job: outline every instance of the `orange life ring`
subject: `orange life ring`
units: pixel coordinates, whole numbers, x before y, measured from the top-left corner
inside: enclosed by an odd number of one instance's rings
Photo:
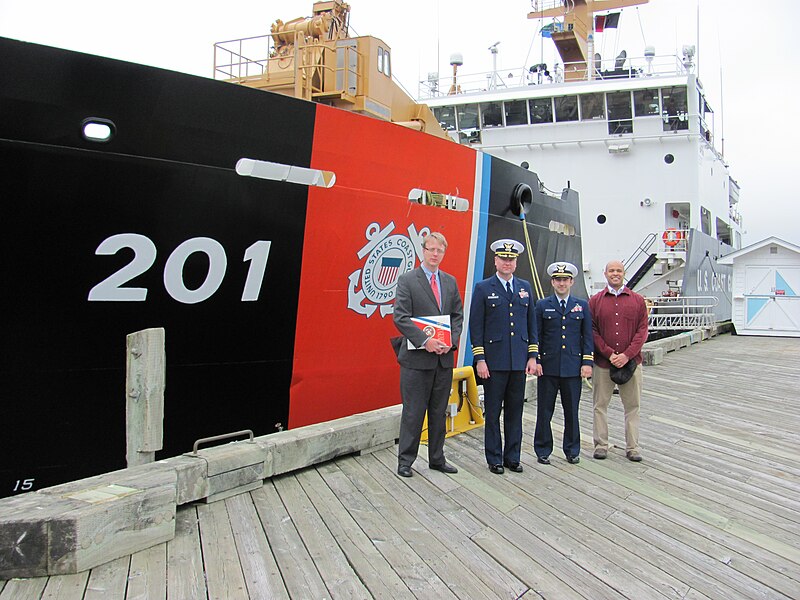
[[[662,235],[662,239],[667,247],[675,247],[681,241],[683,236],[681,232],[675,228],[667,228]]]

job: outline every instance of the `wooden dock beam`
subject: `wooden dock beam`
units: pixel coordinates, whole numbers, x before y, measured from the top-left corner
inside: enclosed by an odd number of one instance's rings
[[[336,420],[206,449],[0,500],[0,580],[76,573],[174,538],[176,506],[192,502],[213,502],[260,486],[266,478],[311,466],[344,455],[369,451],[374,448],[394,444],[399,434],[401,406],[397,405]]]
[[[127,335],[126,386],[126,449],[127,467],[154,462],[155,452],[163,448],[163,423],[166,362],[165,347],[165,328],[151,328]]]
[[[684,332],[665,338],[645,343],[642,349],[643,364],[648,366],[660,364],[664,360],[664,356],[668,353],[691,345],[714,336],[731,331],[733,326],[729,323],[724,323],[715,325],[709,328],[697,329],[690,331]]]

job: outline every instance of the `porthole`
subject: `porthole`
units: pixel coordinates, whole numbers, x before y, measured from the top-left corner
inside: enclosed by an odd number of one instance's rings
[[[599,214],[596,219],[599,224],[603,224],[605,223],[607,219],[605,215],[603,214]]]
[[[669,153],[664,156],[664,160],[666,164],[671,164],[673,163],[675,159],[673,155]]]
[[[84,120],[81,125],[81,131],[83,138],[89,141],[104,143],[111,140],[115,133],[115,126],[113,122],[107,119],[91,117]]]

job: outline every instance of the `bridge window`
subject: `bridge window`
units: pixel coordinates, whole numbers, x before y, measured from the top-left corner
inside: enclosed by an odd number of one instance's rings
[[[669,131],[688,130],[689,126],[688,121],[688,113],[687,94],[685,86],[675,86],[667,88],[661,88],[663,128],[664,131]]]
[[[484,128],[498,127],[503,125],[502,118],[503,114],[501,102],[487,102],[480,104],[481,122]]]
[[[733,242],[732,235],[732,230],[730,226],[721,219],[717,218],[716,221],[716,225],[717,237],[719,241],[727,244],[732,246]]]
[[[452,106],[444,106],[440,107],[433,107],[433,113],[442,128],[447,131],[452,131],[456,129],[456,117],[455,108]]]
[[[584,94],[579,96],[580,100],[580,110],[581,120],[587,120],[602,119],[605,117],[604,102],[604,95],[601,93],[594,93],[590,94]]]
[[[459,132],[459,143],[464,144],[481,144],[481,133],[479,123],[479,104],[470,104],[468,105],[461,105],[456,108],[457,114],[457,125]]]
[[[661,114],[658,89],[646,89],[644,90],[636,90],[633,92],[634,106],[634,115],[637,117],[644,116],[657,115]]]
[[[531,124],[549,123],[553,122],[553,98],[540,98],[538,99],[530,99],[529,103],[531,119]],[[558,119],[561,120],[577,120],[577,103],[574,107],[575,119]],[[566,98],[571,98],[574,100],[576,96],[556,98],[557,102]]]
[[[378,71],[384,74],[388,77],[391,77],[391,70],[390,55],[389,51],[379,46],[378,49],[378,56],[377,67]]]
[[[703,95],[704,94],[698,92],[699,96],[700,117],[700,123],[702,134],[708,142],[712,142],[713,116],[713,111]]]
[[[555,98],[555,116],[557,122],[578,121],[578,105],[577,96],[563,96]]]
[[[514,101],[507,101],[504,103],[505,121],[507,126],[528,124],[528,118],[526,104],[525,100],[516,100]]]
[[[608,131],[610,135],[633,133],[633,125],[631,107],[631,93],[627,92],[621,92],[607,93],[606,98],[608,113]]]
[[[457,121],[459,130],[463,131],[473,129],[477,129],[479,126],[478,118],[479,108],[479,104],[471,104],[467,105],[461,105],[457,107]]]

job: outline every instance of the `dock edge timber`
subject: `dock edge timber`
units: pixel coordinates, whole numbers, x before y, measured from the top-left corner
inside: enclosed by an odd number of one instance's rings
[[[733,326],[731,322],[722,322],[714,325],[708,328],[704,328],[687,331],[668,337],[645,343],[641,352],[644,366],[660,364],[663,360],[666,353],[680,349],[713,337],[717,335],[733,331]]]
[[[36,577],[77,573],[174,538],[177,506],[197,501],[209,503],[258,488],[266,479],[346,455],[369,452],[392,446],[398,437],[402,406],[396,405],[335,420],[205,449],[151,463],[104,474],[0,500],[0,580],[25,577]]]
[[[261,487],[265,479],[311,466],[345,455],[367,453],[394,445],[398,437],[402,405],[396,405],[327,422],[217,446],[146,464],[104,474],[0,500],[0,580],[19,578],[74,574],[175,538],[176,507],[193,502],[214,502]],[[729,323],[707,329],[690,331],[645,344],[642,353],[645,365],[660,364],[668,353],[731,330]]]

